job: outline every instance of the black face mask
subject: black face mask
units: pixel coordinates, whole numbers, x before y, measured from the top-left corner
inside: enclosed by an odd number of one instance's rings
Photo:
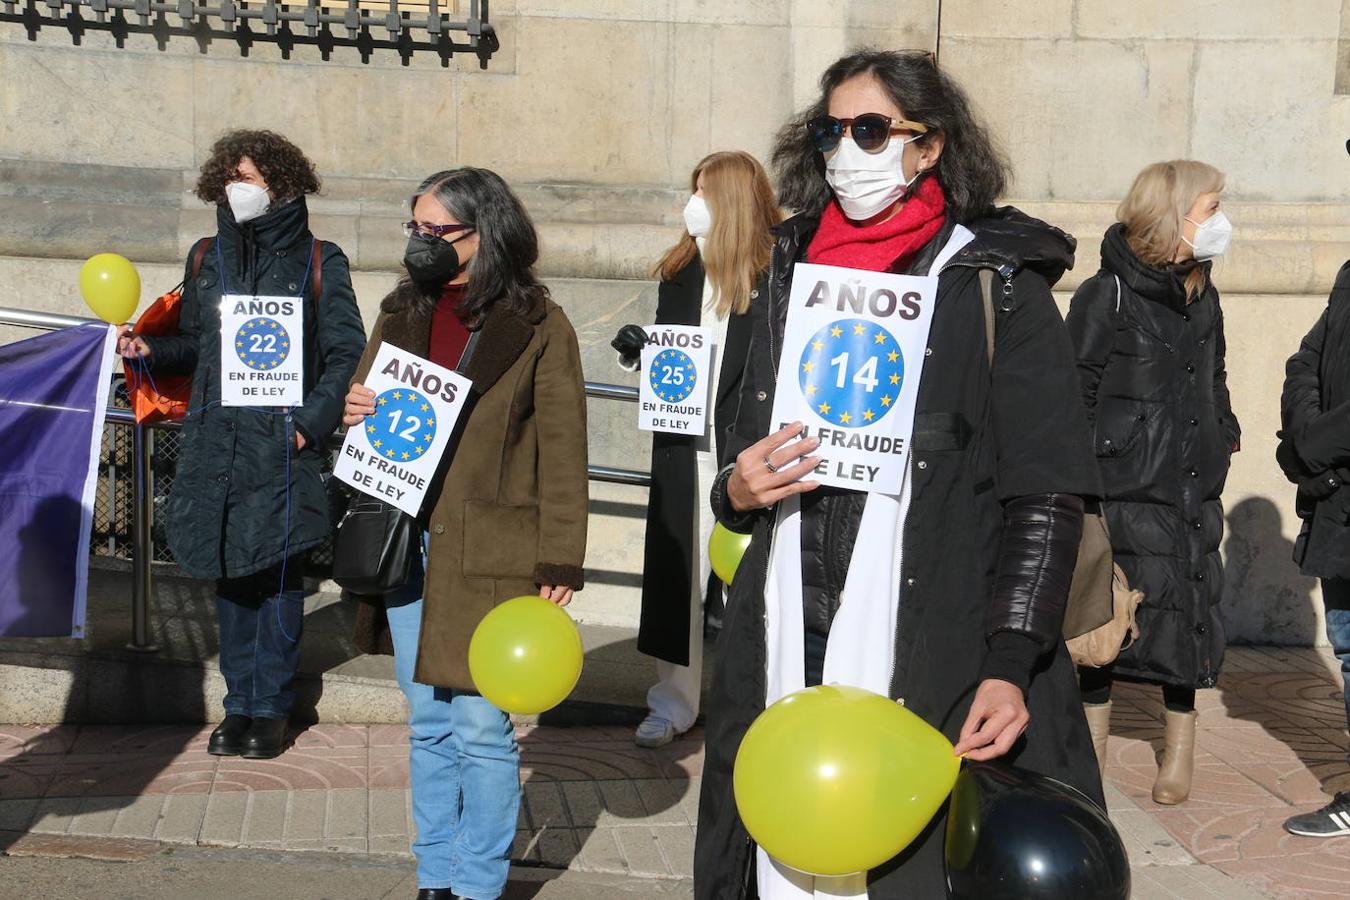
[[[412,280],[423,287],[435,287],[446,284],[459,274],[462,268],[454,243],[473,232],[468,230],[451,241],[419,233],[414,233],[408,242],[403,262]]]

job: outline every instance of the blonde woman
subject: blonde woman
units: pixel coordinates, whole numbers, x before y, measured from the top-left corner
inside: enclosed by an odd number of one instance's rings
[[[1102,764],[1109,723],[1111,682],[1116,676],[1162,686],[1166,739],[1152,796],[1157,803],[1177,804],[1189,797],[1193,767],[1196,688],[1215,686],[1227,641],[1217,607],[1222,596],[1223,571],[1219,556],[1223,519],[1220,496],[1240,433],[1226,386],[1224,330],[1218,293],[1211,279],[1211,261],[1224,253],[1232,228],[1220,206],[1225,176],[1215,168],[1199,161],[1183,160],[1152,164],[1138,174],[1102,244],[1102,269],[1075,292],[1068,317],[1104,488],[1104,504],[1116,561],[1147,598],[1137,613],[1142,635],[1110,669],[1082,669],[1080,681],[1095,749]]]
[[[635,741],[641,747],[661,747],[692,726],[699,713],[705,596],[720,597],[723,586],[711,576],[706,547],[715,521],[707,500],[718,467],[725,432],[735,417],[745,360],[751,340],[751,307],[761,293],[771,248],[770,229],[782,219],[764,168],[754,157],[741,151],[713,152],[697,164],[691,176],[691,195],[684,209],[686,229],[656,267],[660,282],[656,320],[657,324],[702,325],[713,333],[714,354],[709,433],[697,437],[660,433],[653,434],[652,482],[647,519],[639,650],[657,658],[658,682],[648,693],[649,714],[636,731]],[[642,335],[632,326],[624,326],[614,344],[631,365],[642,348]]]

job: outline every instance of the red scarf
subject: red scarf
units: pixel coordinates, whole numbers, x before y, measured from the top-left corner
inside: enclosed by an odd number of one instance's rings
[[[891,219],[874,225],[860,226],[846,218],[837,202],[830,202],[822,215],[819,227],[808,247],[807,262],[881,272],[903,270],[910,261],[942,228],[945,218],[945,196],[937,178],[929,176],[922,179],[914,193]]]

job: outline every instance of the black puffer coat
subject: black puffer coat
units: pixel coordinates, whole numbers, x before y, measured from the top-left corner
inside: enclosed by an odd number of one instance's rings
[[[942,271],[918,397],[911,459],[912,499],[903,534],[903,589],[895,638],[892,695],[955,741],[980,681],[991,676],[1024,682],[1031,723],[1006,760],[1067,782],[1102,803],[1102,790],[1070,659],[1059,634],[1063,608],[1050,614],[994,584],[1005,533],[1005,504],[1017,498],[1056,492],[1097,498],[1101,490],[1088,439],[1069,340],[1048,288],[1072,262],[1073,238],[1006,208],[968,225],[976,236]],[[753,534],[729,594],[709,701],[705,764],[695,856],[695,896],[700,900],[745,900],[753,884],[754,846],[737,813],[731,787],[734,760],[746,730],[765,705],[765,585],[775,508],[738,514],[725,501],[726,469],[714,485],[714,509],[725,526]],[[727,453],[733,455],[768,434],[793,268],[805,253],[819,221],[799,215],[777,227],[764,315],[756,320],[738,414]],[[874,900],[945,897],[942,852],[945,810],[901,857],[870,874],[869,895]],[[1002,272],[1010,291],[998,324],[992,374],[986,356],[984,316],[978,272],[983,267]],[[1036,649],[1020,677],[1002,670],[992,651],[994,639],[1005,631]],[[923,272],[950,234],[950,222],[913,265]]]
[[[226,205],[218,211],[218,234],[195,279],[188,262],[177,336],[148,338],[153,370],[193,374],[190,410],[183,424],[181,454],[167,509],[168,542],[178,564],[197,578],[235,578],[258,572],[323,541],[329,533],[328,505],[320,474],[323,449],[340,422],[346,390],[365,346],[365,333],[351,284],[347,260],[336,244],[322,243],[322,294],[316,306],[307,276],[313,244],[305,200],[300,197],[240,227]],[[304,296],[304,404],[289,413],[220,406],[220,301],[223,293]],[[295,451],[295,432],[307,438],[305,450]]]
[[[1224,331],[1218,293],[1209,281],[1198,296],[1187,304],[1184,269],[1155,267],[1142,262],[1128,246],[1122,224],[1109,229],[1102,244],[1102,270],[1077,289],[1066,321],[1073,340],[1105,493],[1104,507],[1116,560],[1132,584],[1146,595],[1137,615],[1142,636],[1117,659],[1116,674],[1183,687],[1213,687],[1227,642],[1217,607],[1222,597],[1223,573],[1219,552],[1224,522],[1220,496],[1241,431],[1231,409],[1226,381]]]

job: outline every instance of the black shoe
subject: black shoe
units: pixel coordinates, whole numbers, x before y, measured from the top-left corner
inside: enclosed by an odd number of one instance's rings
[[[222,756],[238,756],[241,752],[244,735],[249,729],[253,721],[250,717],[236,714],[230,714],[214,729],[209,738],[208,751],[211,755]]]
[[[450,888],[432,889],[423,888],[418,890],[417,900],[460,900],[459,895],[454,894]]]
[[[243,737],[240,755],[247,759],[270,759],[280,755],[284,749],[288,722],[286,719],[254,718],[251,726]]]
[[[1341,792],[1336,794],[1332,802],[1318,810],[1292,817],[1284,822],[1284,829],[1294,835],[1314,837],[1332,837],[1350,834],[1350,792]]]

